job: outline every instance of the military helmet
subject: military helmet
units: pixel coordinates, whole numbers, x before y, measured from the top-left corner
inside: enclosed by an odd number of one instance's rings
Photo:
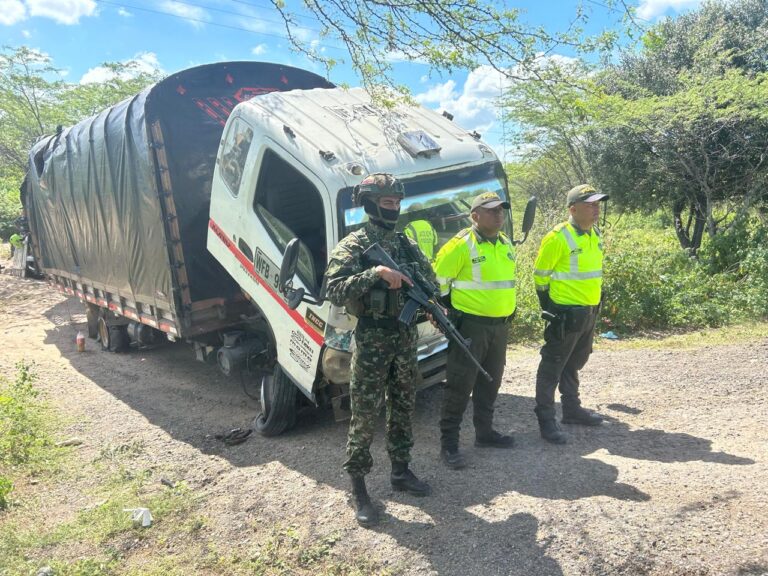
[[[361,206],[364,198],[367,197],[375,198],[385,196],[393,196],[401,199],[404,198],[404,188],[401,182],[395,178],[392,174],[384,173],[375,173],[367,176],[354,189],[352,198],[355,205]]]

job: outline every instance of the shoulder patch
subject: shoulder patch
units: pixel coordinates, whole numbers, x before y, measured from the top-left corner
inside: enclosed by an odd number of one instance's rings
[[[471,227],[468,227],[458,232],[456,235],[457,238],[463,238],[467,236],[471,231]]]

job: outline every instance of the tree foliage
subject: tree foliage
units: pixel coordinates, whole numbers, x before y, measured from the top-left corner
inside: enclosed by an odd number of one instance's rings
[[[603,71],[597,80],[603,92],[592,99],[594,129],[587,147],[595,180],[607,191],[628,206],[652,209],[661,204],[671,209],[680,245],[694,252],[700,247],[703,233],[714,236],[745,216],[750,208],[766,201],[765,188],[768,181],[768,59],[768,4],[763,0],[742,0],[738,2],[707,1],[699,11],[660,23],[646,34],[643,51],[625,54],[621,62]]]
[[[78,84],[66,82],[62,71],[54,66],[49,56],[24,46],[16,48],[5,47],[0,54],[0,237],[7,237],[13,229],[13,222],[20,210],[19,187],[27,166],[27,153],[37,139],[56,130],[57,126],[71,125],[139,91],[144,87],[160,79],[160,72],[140,70],[136,63],[103,63],[107,73],[103,82]]]
[[[660,206],[673,213],[679,244],[694,253],[701,244],[703,233],[713,236],[730,228],[754,206],[765,205],[768,180],[768,45],[768,4],[765,0],[707,1],[700,9],[673,20],[665,20],[648,30],[639,49],[626,49],[617,63],[591,68],[580,62],[548,62],[535,81],[517,84],[510,90],[507,101],[508,119],[522,124],[517,142],[536,163],[544,162],[558,171],[563,190],[578,181],[593,181],[625,208],[653,211]]]
[[[489,65],[506,76],[515,77],[538,57],[564,45],[580,50],[588,50],[612,44],[616,39],[615,32],[608,32],[596,37],[583,37],[581,26],[588,18],[588,14],[579,8],[567,29],[556,33],[524,23],[520,10],[506,7],[506,3],[487,0],[401,0],[397,2],[378,0],[304,0],[303,5],[321,24],[320,38],[334,38],[341,41],[349,54],[351,63],[367,89],[377,95],[379,83],[407,94],[407,89],[396,84],[392,77],[393,64],[400,61],[425,63],[433,69],[450,73],[460,69],[473,69],[481,65]],[[288,10],[283,0],[270,0],[285,21],[285,31],[295,48],[329,67],[337,63],[302,40],[295,32],[298,16]],[[612,9],[616,1],[607,0],[607,8]]]

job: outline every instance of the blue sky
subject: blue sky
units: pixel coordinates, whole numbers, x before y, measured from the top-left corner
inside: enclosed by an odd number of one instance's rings
[[[278,15],[267,0],[86,0],[0,0],[0,36],[6,46],[27,46],[48,54],[56,66],[64,70],[68,82],[87,82],[104,78],[103,62],[136,60],[170,73],[195,65],[224,60],[259,60],[281,63],[323,72],[301,55],[290,50]],[[509,152],[501,141],[505,128],[498,120],[494,102],[505,85],[499,74],[487,67],[445,75],[431,74],[427,66],[399,61],[394,68],[395,80],[408,86],[419,102],[428,107],[452,112],[456,122],[467,129],[479,131],[500,155]],[[509,4],[524,11],[521,20],[535,26],[544,26],[550,33],[565,29],[576,14],[578,2],[574,0],[510,0]],[[697,7],[702,0],[627,0],[636,7],[638,17],[650,22]],[[595,33],[618,25],[622,13],[608,8],[603,0],[582,0],[581,4],[588,17],[586,32]],[[302,15],[295,33],[334,59],[344,59],[345,53],[335,40],[318,38],[318,24],[307,15]],[[360,83],[348,66],[338,65],[330,74],[330,81],[356,86]],[[288,7],[298,3],[287,0]]]

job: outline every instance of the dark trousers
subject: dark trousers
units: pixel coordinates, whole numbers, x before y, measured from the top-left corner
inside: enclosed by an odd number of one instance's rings
[[[471,340],[470,350],[493,379],[490,383],[455,344],[449,343],[447,362],[447,383],[445,387],[440,419],[441,441],[443,447],[457,448],[461,422],[470,397],[473,401],[473,419],[476,435],[483,435],[491,432],[494,409],[494,405],[500,386],[506,359],[508,323],[504,321],[494,324],[484,324],[464,315],[458,322],[459,333]]]
[[[544,333],[545,343],[541,350],[541,360],[537,371],[536,388],[536,405],[535,412],[540,420],[555,419],[555,390],[559,387],[563,410],[580,407],[578,371],[584,367],[592,351],[594,331],[597,315],[597,307],[573,307],[559,309],[560,314],[565,314],[564,324],[548,323]]]

